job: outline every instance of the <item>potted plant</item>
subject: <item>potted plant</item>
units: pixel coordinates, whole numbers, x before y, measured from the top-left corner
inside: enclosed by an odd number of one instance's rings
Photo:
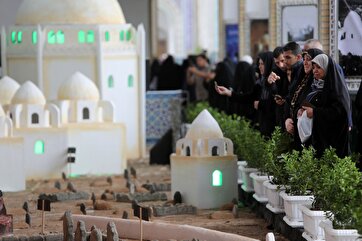
[[[276,128],[267,144],[266,151],[266,158],[265,167],[266,171],[271,178],[263,183],[266,188],[266,192],[268,200],[267,208],[275,213],[280,213],[284,212],[284,206],[283,201],[279,194],[283,190],[285,189],[285,183],[287,183],[288,178],[288,174],[285,168],[285,160],[280,155],[289,151],[291,140],[289,135],[281,131],[280,127],[276,127]]]
[[[303,218],[301,210],[299,208],[302,204],[310,208],[313,201],[313,197],[311,193],[312,182],[311,173],[316,168],[318,161],[315,156],[315,150],[312,147],[308,148],[303,148],[302,152],[296,151],[289,153],[281,154],[285,162],[285,168],[288,173],[289,178],[285,186],[286,190],[280,192],[280,196],[284,199],[284,208],[286,216],[283,219],[289,226],[294,227],[303,227]]]
[[[356,228],[360,225],[361,220],[358,220],[358,211],[361,206],[362,175],[355,166],[355,164],[350,157],[341,158],[335,157],[339,160],[330,168],[326,168],[320,177],[323,182],[319,189],[315,191],[315,195],[322,199],[324,208],[328,210],[327,216],[331,222],[322,222],[320,225],[324,228],[325,234],[325,239],[328,241],[345,241],[356,240],[359,236]]]
[[[311,207],[305,206],[303,205],[299,207],[302,213],[303,217],[303,221],[304,231],[302,235],[305,239],[310,240],[324,240],[324,230],[320,227],[320,223],[327,220],[327,213],[325,207],[325,201],[322,195],[318,193],[324,185],[324,180],[320,178],[325,172],[332,168],[334,163],[338,162],[339,158],[336,154],[334,149],[330,148],[325,150],[323,156],[316,161],[310,171],[311,188],[314,199],[313,200]]]

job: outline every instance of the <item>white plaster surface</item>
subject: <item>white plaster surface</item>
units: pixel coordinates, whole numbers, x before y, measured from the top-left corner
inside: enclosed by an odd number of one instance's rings
[[[30,81],[26,81],[17,91],[12,99],[11,104],[35,104],[44,105],[46,102],[44,95],[34,83]]]
[[[71,0],[51,1],[51,3],[47,0],[24,0],[18,11],[16,18],[16,24],[20,25],[35,24],[89,24],[122,24],[126,22],[121,8],[116,0],[104,0],[100,1],[96,0],[87,0],[77,1]]]
[[[4,76],[4,77],[0,79],[0,105],[3,105],[10,104],[12,98],[20,86],[16,81],[8,76]]]
[[[75,72],[70,78],[63,82],[59,89],[58,94],[58,99],[61,100],[91,100],[98,101],[99,99],[99,92],[96,86],[93,81],[92,81],[87,77],[81,73],[79,72]]]
[[[219,125],[209,112],[205,109],[198,115],[192,123],[189,130],[186,135],[184,139],[191,139],[193,140],[202,139],[223,138],[223,134],[219,126]]]

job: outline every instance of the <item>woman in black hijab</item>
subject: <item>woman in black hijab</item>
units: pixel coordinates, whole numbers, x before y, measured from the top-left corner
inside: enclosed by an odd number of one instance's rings
[[[236,66],[233,84],[232,85],[233,91],[240,94],[248,93],[252,91],[255,84],[255,69],[252,65],[245,61],[240,61]],[[247,103],[235,102],[231,102],[231,112],[247,118],[254,121],[255,112],[255,108],[254,110],[252,103],[248,102]]]
[[[275,127],[276,122],[275,113],[275,102],[274,100],[271,86],[267,83],[267,79],[271,72],[274,65],[274,61],[272,52],[262,52],[264,53],[259,54],[257,63],[258,63],[260,74],[260,78],[254,86],[252,91],[248,93],[241,94],[234,91],[228,89],[223,86],[217,86],[216,89],[219,94],[224,95],[230,96],[232,101],[235,101],[243,103],[252,103],[257,111],[258,117],[259,129],[262,134],[266,136],[270,136],[273,131]]]
[[[336,64],[333,59],[325,54],[319,54],[312,60],[313,64],[313,69],[314,79],[311,87],[311,91],[306,98],[306,102],[302,104],[299,114],[306,111],[308,117],[313,119],[313,125],[311,137],[311,144],[316,150],[318,156],[321,156],[326,148],[332,147],[336,149],[336,152],[339,157],[343,157],[349,154],[348,121],[348,116],[350,113],[350,97],[345,82],[336,68]]]
[[[225,62],[224,61],[218,63],[215,70],[215,76],[213,80],[208,83],[209,98],[209,102],[210,106],[218,109],[225,112],[225,113],[229,113],[229,101],[227,97],[225,96],[218,95],[218,94],[215,89],[214,85],[219,85],[224,86],[228,88],[231,87],[232,78],[232,74],[229,68]]]
[[[286,117],[291,119],[294,126],[292,130],[292,134],[294,139],[294,149],[300,150],[302,148],[302,144],[300,140],[297,125],[296,127],[297,121],[297,116],[298,111],[302,106],[303,102],[306,98],[306,97],[311,91],[311,87],[314,78],[312,68],[312,60],[318,55],[323,53],[323,51],[318,49],[310,49],[302,53],[303,59],[303,71],[301,71],[299,76],[298,76],[297,80],[291,88],[291,92],[293,95],[288,98],[287,97],[285,113],[286,111]]]
[[[182,72],[181,67],[174,62],[174,60],[173,56],[169,55],[164,61],[161,65],[160,68],[158,76],[158,90],[171,90],[182,89]]]

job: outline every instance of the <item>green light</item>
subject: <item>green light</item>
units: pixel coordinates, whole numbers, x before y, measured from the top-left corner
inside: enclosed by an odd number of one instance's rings
[[[38,155],[43,154],[44,152],[44,142],[40,140],[39,140],[35,142],[34,149],[34,153]]]
[[[132,75],[129,75],[128,78],[128,87],[133,87],[133,83],[134,79]]]
[[[132,36],[131,35],[131,30],[128,30],[126,36],[126,40],[129,41],[130,41]]]
[[[56,40],[58,44],[64,44],[65,40],[64,32],[60,30],[59,30],[56,35]]]
[[[87,34],[87,43],[93,43],[95,39],[94,36],[94,31],[88,31]]]
[[[123,41],[124,41],[124,33],[123,29],[120,33],[120,40]]]
[[[48,43],[51,44],[55,44],[56,40],[55,32],[51,30],[51,31],[48,32]]]
[[[85,32],[83,31],[79,31],[78,34],[78,42],[81,43],[85,43]]]
[[[222,172],[218,170],[215,170],[212,174],[212,186],[222,186]]]
[[[17,37],[17,41],[18,43],[22,43],[22,38],[23,32],[21,31],[19,31]]]
[[[108,86],[109,88],[113,88],[114,86],[114,80],[112,75],[111,74],[108,78]]]
[[[16,38],[17,31],[16,33],[16,31],[12,31],[11,34],[11,41],[14,45],[15,44],[17,43]]]
[[[107,42],[110,41],[110,35],[108,31],[106,31],[105,34],[105,39]]]
[[[37,37],[38,39],[37,32],[38,31],[33,31],[32,34],[32,43],[35,44],[37,43]]]

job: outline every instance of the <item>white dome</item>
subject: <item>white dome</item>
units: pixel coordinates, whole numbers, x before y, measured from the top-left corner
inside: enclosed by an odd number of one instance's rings
[[[11,104],[35,104],[44,105],[46,102],[45,98],[43,94],[37,86],[32,82],[28,80],[19,88],[12,99]]]
[[[192,123],[189,130],[186,135],[184,139],[191,139],[195,140],[200,139],[212,139],[223,138],[223,134],[219,126],[219,125],[209,112],[205,109],[195,118],[195,119]]]
[[[97,87],[94,83],[94,82],[81,73],[79,72],[74,73],[69,79],[64,82],[63,82],[58,91],[58,99],[61,100],[91,100],[98,101],[99,99],[99,92]]]
[[[125,19],[122,10],[117,0],[24,0],[17,13],[16,20],[16,24],[21,25],[52,24],[125,24]]]
[[[0,105],[4,105],[12,103],[11,102],[11,100],[18,89],[19,89],[20,85],[13,79],[7,76],[5,76],[1,79],[0,80]]]

